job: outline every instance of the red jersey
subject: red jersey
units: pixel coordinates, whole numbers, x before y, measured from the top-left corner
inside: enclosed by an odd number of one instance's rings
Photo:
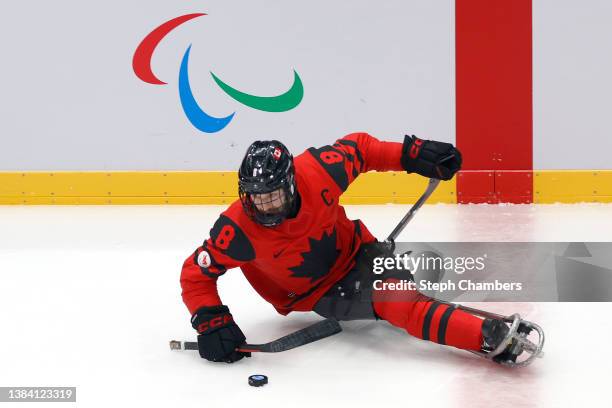
[[[343,207],[339,203],[339,198],[360,173],[369,171],[403,170],[400,162],[402,143],[380,141],[365,133],[354,133],[336,141],[334,145],[308,149],[294,159],[296,187],[301,199],[301,205],[295,218],[288,218],[276,227],[265,227],[250,219],[243,210],[240,200],[236,200],[220,216],[210,231],[210,237],[187,258],[183,265],[181,276],[182,297],[191,314],[201,307],[222,304],[217,291],[217,279],[229,269],[240,267],[253,288],[280,313],[285,315],[292,311],[310,311],[323,294],[336,282],[345,276],[354,265],[354,258],[361,244],[376,240],[360,220],[348,220]]]

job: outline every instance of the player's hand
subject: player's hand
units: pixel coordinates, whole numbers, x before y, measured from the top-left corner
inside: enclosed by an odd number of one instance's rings
[[[450,180],[461,167],[462,161],[461,152],[451,144],[447,143],[420,139],[414,136],[410,136],[406,135],[404,141],[402,150],[401,163],[404,169],[408,172],[414,172],[426,177],[444,180]]]
[[[236,351],[237,347],[245,343],[246,338],[243,333],[233,319],[227,306],[221,304],[220,306],[206,307],[198,309],[191,319],[192,325],[198,332],[198,347],[200,356],[208,361],[232,363],[246,357],[251,357],[250,353]]]

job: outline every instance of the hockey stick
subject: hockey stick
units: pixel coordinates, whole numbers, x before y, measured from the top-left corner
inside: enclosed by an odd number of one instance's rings
[[[342,331],[340,324],[334,319],[326,319],[270,342],[262,344],[244,344],[237,348],[236,351],[247,352],[258,352],[273,353],[286,351],[336,334]],[[179,341],[174,340],[170,341],[170,350],[198,350],[198,346],[197,342]]]
[[[394,245],[395,240],[403,230],[416,213],[431,195],[440,183],[440,180],[432,178],[430,178],[427,188],[423,194],[412,207],[390,234],[385,241],[387,244]],[[444,161],[451,159],[452,155],[444,159]]]
[[[395,240],[403,230],[416,213],[431,195],[440,183],[439,179],[430,178],[428,185],[425,191],[409,211],[402,219],[398,225],[394,229],[390,234],[385,241],[388,244],[392,247],[394,247],[394,242]],[[437,165],[441,164],[455,157],[455,154],[450,154],[437,162]]]

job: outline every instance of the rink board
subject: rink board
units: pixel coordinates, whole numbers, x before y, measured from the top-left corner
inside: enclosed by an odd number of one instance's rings
[[[190,171],[110,172],[92,172],[0,172],[0,204],[84,205],[91,204],[228,204],[237,198],[236,192],[237,178],[236,172],[211,171],[207,172]],[[562,170],[528,171],[464,171],[451,181],[442,183],[427,203],[539,203],[612,202],[612,170]],[[426,179],[417,175],[400,172],[372,173],[362,174],[344,194],[342,202],[346,204],[376,204],[393,203],[402,204],[415,202],[425,189]],[[457,194],[457,184],[467,179],[470,189],[460,188],[459,200]]]

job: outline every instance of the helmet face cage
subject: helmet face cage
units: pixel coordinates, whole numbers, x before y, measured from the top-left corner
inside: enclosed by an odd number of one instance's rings
[[[277,141],[260,141],[252,144],[247,151],[239,171],[239,195],[245,213],[256,222],[267,227],[272,227],[278,225],[287,218],[294,208],[296,192],[294,173],[293,158],[285,146]]]
[[[239,189],[239,196],[246,214],[252,219],[258,223],[265,226],[270,227],[278,225],[288,216],[293,208],[295,199],[295,190],[293,182],[293,176],[277,189],[267,192],[260,191],[252,193],[245,189],[244,185],[240,182]],[[280,202],[273,211],[265,212],[262,207],[268,204]],[[269,196],[260,201],[257,201],[258,195],[262,195]],[[280,197],[281,193],[283,197]]]

